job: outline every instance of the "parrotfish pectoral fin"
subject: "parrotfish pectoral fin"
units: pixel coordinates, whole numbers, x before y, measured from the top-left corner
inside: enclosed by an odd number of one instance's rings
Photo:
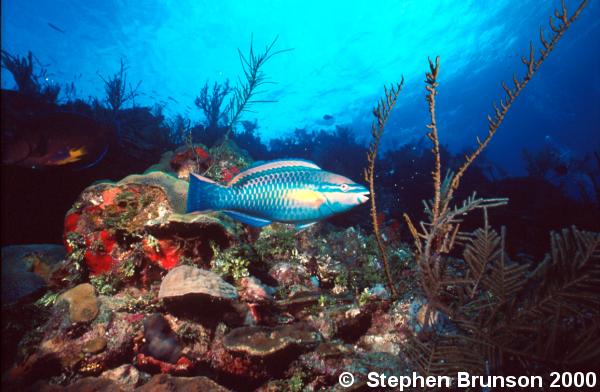
[[[296,231],[300,231],[305,229],[317,223],[316,221],[312,222],[304,223],[300,224],[296,224],[295,227]]]
[[[223,211],[224,213],[232,218],[241,222],[242,223],[256,227],[262,227],[271,224],[272,222],[268,220],[261,218],[256,217],[246,214],[240,212],[227,210],[228,211]]]
[[[187,212],[201,211],[205,211],[213,209],[214,200],[218,198],[219,192],[223,192],[223,187],[210,179],[196,174],[191,173],[190,178],[187,197]]]

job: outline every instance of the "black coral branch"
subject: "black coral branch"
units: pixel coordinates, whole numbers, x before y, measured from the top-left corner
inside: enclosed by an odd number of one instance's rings
[[[542,47],[538,56],[536,55],[533,43],[530,43],[529,57],[522,57],[522,61],[526,68],[526,73],[520,80],[513,74],[513,82],[514,86],[510,87],[503,82],[502,86],[506,94],[504,97],[499,100],[499,108],[497,103],[493,104],[494,112],[492,116],[488,116],[488,132],[484,140],[477,139],[477,148],[470,154],[465,157],[465,162],[458,170],[452,181],[450,193],[459,187],[461,178],[472,163],[483,151],[487,146],[502,123],[508,111],[520,93],[533,76],[550,53],[568,28],[575,20],[589,1],[587,0],[582,1],[574,13],[569,18],[565,2],[565,0],[562,0],[561,6],[561,10],[555,10],[554,13],[559,22],[556,26],[553,19],[550,15],[550,26],[553,34],[549,42],[546,39],[542,28],[540,31],[540,40]]]
[[[277,36],[265,49],[262,53],[256,53],[251,39],[250,47],[247,56],[238,49],[239,56],[244,78],[240,78],[238,83],[232,90],[232,96],[228,105],[229,115],[229,121],[226,136],[227,137],[244,112],[251,112],[255,104],[260,103],[275,102],[271,100],[257,100],[255,96],[262,92],[258,89],[265,84],[272,84],[273,82],[269,80],[263,70],[265,63],[275,55],[292,50],[291,49],[273,50],[278,38]]]
[[[521,372],[535,369],[539,372],[555,369],[574,369],[581,364],[600,362],[600,241],[600,233],[589,233],[572,228],[553,234],[551,251],[536,269],[531,263],[513,263],[505,250],[505,228],[499,233],[489,227],[486,209],[508,203],[506,199],[482,199],[473,194],[460,205],[453,206],[454,192],[458,189],[461,179],[472,163],[486,148],[517,97],[588,2],[584,0],[570,17],[563,0],[560,7],[550,19],[551,38],[540,31],[541,48],[538,54],[530,43],[529,56],[521,59],[527,68],[522,78],[513,77],[513,86],[502,83],[505,95],[494,107],[494,114],[489,117],[488,133],[484,139],[477,138],[477,146],[455,173],[449,172],[442,182],[435,104],[438,84],[439,60],[429,62],[429,71],[426,75],[426,96],[431,120],[427,127],[435,162],[432,174],[434,187],[433,199],[424,201],[426,219],[417,225],[404,213],[407,226],[414,239],[420,286],[432,311],[446,313],[459,331],[453,336],[438,336],[425,341],[410,335],[407,351],[422,374],[453,374],[458,369],[480,369],[474,373],[481,374],[488,365],[496,373]],[[485,226],[471,233],[460,232],[462,217],[476,209],[484,209]],[[466,276],[458,274],[449,264],[448,254],[458,242],[465,245],[463,256],[468,269]]]
[[[582,305],[594,307],[600,310],[600,233],[581,231],[574,227],[563,230],[559,233],[551,233],[551,250],[537,270],[536,274],[541,283],[530,310],[531,316],[550,316],[555,314],[560,307],[563,313],[578,314]]]
[[[365,180],[369,185],[370,197],[370,208],[372,223],[377,244],[382,258],[389,287],[393,297],[397,298],[397,291],[395,287],[394,280],[391,274],[388,257],[382,238],[377,217],[375,186],[374,182],[375,176],[375,167],[380,141],[384,131],[385,125],[401,91],[405,79],[402,77],[401,82],[388,88],[384,86],[384,93],[385,97],[381,99],[373,110],[373,114],[375,118],[372,124],[372,138],[367,155],[368,165],[364,172]]]
[[[408,353],[416,366],[419,373],[428,375],[441,376],[455,376],[458,371],[467,371],[472,374],[483,374],[484,370],[484,358],[481,352],[473,350],[473,346],[479,343],[463,335],[442,336],[437,338],[433,341],[427,342],[423,342],[413,335],[409,335],[407,348],[409,352]]]
[[[475,281],[472,291],[471,297],[475,296],[477,290],[480,286],[491,294],[491,301],[499,305],[503,305],[516,296],[523,287],[528,279],[527,272],[530,266],[526,264],[520,265],[509,260],[504,249],[505,237],[505,231],[503,227],[500,235],[490,228],[487,221],[487,210],[484,227],[476,230],[466,244],[463,256]]]

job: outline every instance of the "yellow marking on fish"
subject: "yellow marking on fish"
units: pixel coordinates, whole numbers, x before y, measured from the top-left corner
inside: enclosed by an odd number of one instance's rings
[[[298,189],[290,191],[289,195],[289,199],[296,201],[300,203],[314,207],[318,207],[326,200],[321,193],[312,190],[306,189]]]
[[[82,159],[87,153],[86,149],[85,147],[81,147],[77,149],[70,149],[68,155],[69,153],[69,156],[63,159],[52,162],[56,165],[61,165],[76,162]]]

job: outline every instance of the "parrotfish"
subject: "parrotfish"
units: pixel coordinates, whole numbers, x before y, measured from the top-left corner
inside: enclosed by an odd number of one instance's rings
[[[205,177],[195,174],[191,174],[187,198],[187,212],[206,211],[220,211],[243,223],[260,228],[273,222],[279,222],[295,224],[298,230],[302,229],[331,216],[348,210],[367,201],[369,193],[367,188],[341,175],[325,171],[312,162],[299,159],[286,159],[267,162],[259,162],[241,172],[231,179],[227,185],[221,185]]]

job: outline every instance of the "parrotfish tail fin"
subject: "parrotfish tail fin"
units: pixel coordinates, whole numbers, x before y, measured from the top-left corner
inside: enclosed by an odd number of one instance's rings
[[[218,202],[221,198],[222,193],[227,191],[223,186],[218,184],[212,180],[196,174],[190,173],[190,178],[187,199],[187,212],[204,211],[218,209]]]

